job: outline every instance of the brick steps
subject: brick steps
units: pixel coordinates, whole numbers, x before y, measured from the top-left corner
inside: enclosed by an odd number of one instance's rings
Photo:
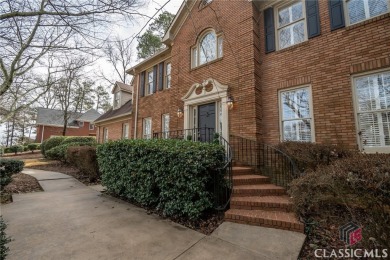
[[[230,209],[225,212],[225,221],[281,229],[289,230],[304,233],[304,224],[298,221],[292,210],[293,205],[284,188],[270,183],[269,177],[254,174],[253,168],[241,166],[235,166],[233,169],[233,189],[230,204]]]
[[[275,211],[255,210],[231,209],[225,212],[225,219],[229,221],[243,224],[247,224],[266,227],[275,228],[294,231],[304,233],[304,224],[298,221],[293,213],[287,212]]]
[[[233,186],[233,196],[260,196],[279,195],[286,195],[286,191],[283,187],[277,186],[273,184],[255,184],[253,185],[241,185]]]
[[[264,176],[256,175],[252,174],[250,175],[239,175],[233,176],[233,185],[243,185],[248,184],[246,185],[255,184],[262,184],[269,183],[269,178]]]
[[[293,205],[288,196],[251,196],[249,197],[232,197],[230,204],[230,209],[237,209],[258,210],[276,210],[288,212],[292,210]]]

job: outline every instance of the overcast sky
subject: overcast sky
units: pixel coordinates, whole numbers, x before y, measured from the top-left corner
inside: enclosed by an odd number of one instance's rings
[[[168,11],[171,13],[176,14],[181,5],[183,1],[181,0],[145,0],[146,4],[139,12],[148,16],[153,16],[160,7],[165,6],[161,11]],[[138,18],[135,22],[123,24],[123,26],[119,26],[112,32],[113,36],[118,35],[122,39],[133,37],[141,30],[144,25],[148,23],[149,18]],[[95,66],[91,67],[90,70],[98,71],[96,70],[110,71],[112,70],[110,66],[102,59],[96,62]],[[5,130],[5,126],[0,124],[0,144],[2,144],[4,140],[5,136],[4,132]],[[137,41],[138,40],[134,39],[133,44],[134,54],[134,58],[132,66],[138,62],[135,58],[136,58],[136,49]],[[145,31],[147,27],[142,30]],[[36,138],[33,135],[32,138]],[[154,16],[157,17],[158,15]]]

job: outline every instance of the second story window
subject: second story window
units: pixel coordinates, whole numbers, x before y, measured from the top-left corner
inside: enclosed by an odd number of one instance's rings
[[[116,92],[114,95],[114,108],[118,108],[120,105],[120,92]]]
[[[305,41],[306,37],[306,32],[304,9],[303,2],[299,1],[287,6],[282,7],[278,9],[277,14],[277,30],[279,49],[287,48],[288,47]]]
[[[196,46],[192,48],[191,52],[192,68],[205,64],[216,59],[221,58],[223,54],[222,49],[223,41],[221,35],[217,35],[212,31],[208,31],[200,40]]]
[[[171,63],[169,62],[170,63],[166,63],[165,80],[165,85],[167,89],[171,87]]]
[[[146,83],[147,89],[147,94],[152,94],[153,92],[153,83],[154,79],[153,70],[147,72],[147,85]]]
[[[389,11],[389,1],[387,0],[348,0],[346,1],[347,9],[347,15],[349,19],[349,24],[354,24],[373,17],[378,16]]]

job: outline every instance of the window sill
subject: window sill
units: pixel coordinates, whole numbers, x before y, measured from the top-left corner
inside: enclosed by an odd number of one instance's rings
[[[190,69],[190,73],[192,71],[194,71],[201,68],[205,67],[217,62],[222,60],[223,58],[224,57],[219,57],[221,58],[218,58],[209,62],[206,63]]]
[[[382,14],[382,15],[367,19],[368,20],[364,20],[355,24],[350,25],[346,26],[346,27],[347,32],[349,30],[354,29],[358,27],[363,26],[372,22],[384,19],[388,17],[390,17],[390,13],[384,13],[386,14]],[[335,31],[337,31],[336,29]]]
[[[308,45],[309,44],[309,40],[306,40],[302,42],[291,46],[286,48],[281,49],[274,52],[275,53],[281,53],[293,50],[293,49]],[[273,52],[269,53],[270,54]]]

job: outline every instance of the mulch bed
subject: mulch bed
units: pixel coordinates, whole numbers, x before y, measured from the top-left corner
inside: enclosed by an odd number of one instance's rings
[[[32,159],[39,158],[43,157],[40,151],[36,150],[38,151],[34,151],[34,153],[29,152],[25,152],[16,154],[16,155],[12,153],[5,154],[4,153],[3,158],[16,159]]]
[[[76,168],[72,166],[60,162],[56,162],[58,163],[47,165],[37,165],[29,167],[25,167],[28,168],[37,169],[39,170],[52,171],[63,173],[73,177],[78,180],[84,184],[88,186],[91,185],[95,185],[100,184],[100,180],[97,180],[92,182],[90,181],[88,176],[83,174]]]
[[[13,194],[36,192],[43,191],[36,178],[33,177],[29,175],[22,173],[17,173],[12,176],[12,181],[8,185],[4,187],[4,191],[10,193],[15,193]]]
[[[153,214],[157,215],[163,219],[168,219],[174,222],[209,236],[219,225],[223,223],[224,219],[223,213],[213,212],[209,212],[203,216],[198,220],[189,220],[185,218],[179,217],[168,217],[163,214],[162,211],[156,210],[155,208],[151,208],[140,204],[127,198],[121,197],[115,194],[106,191],[105,194],[122,200],[139,207],[143,208],[147,210],[147,214]]]

